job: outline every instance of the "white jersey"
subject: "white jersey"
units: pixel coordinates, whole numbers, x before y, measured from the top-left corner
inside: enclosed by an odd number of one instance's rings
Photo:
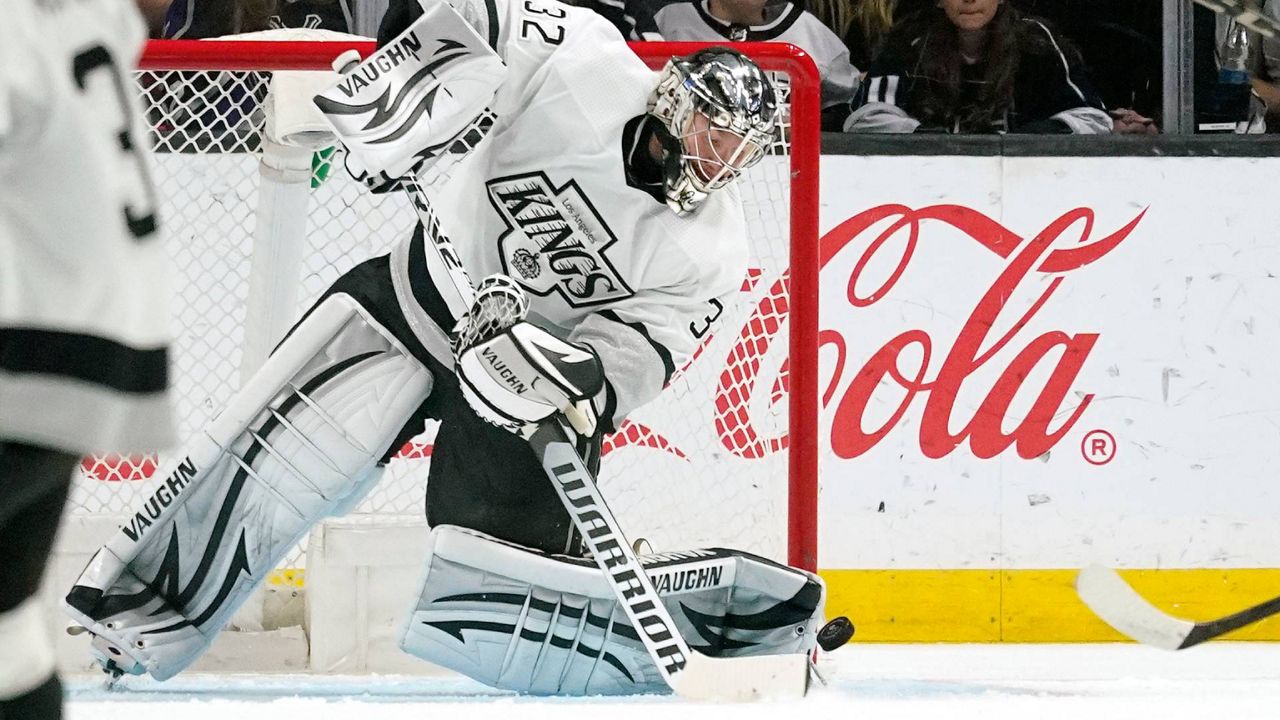
[[[152,450],[168,447],[174,441],[167,394],[169,316],[167,262],[157,228],[155,199],[147,168],[147,154],[136,113],[137,93],[129,72],[135,66],[145,34],[132,0],[9,0],[0,27],[0,203],[0,440],[17,440],[72,452]]]
[[[530,294],[532,321],[573,341],[590,345],[601,358],[608,382],[602,407],[615,421],[656,395],[690,356],[718,312],[740,290],[749,257],[741,199],[734,185],[711,194],[695,213],[682,218],[646,191],[627,185],[624,167],[624,125],[643,114],[658,77],[630,50],[612,26],[591,11],[544,0],[479,0],[458,9],[464,17],[482,19],[477,29],[509,66],[509,74],[491,105],[497,119],[490,133],[433,196],[443,232],[452,239],[473,281],[498,272],[509,274]],[[419,247],[392,254],[401,299],[410,288]]]
[[[708,7],[708,0],[682,0],[662,7],[655,15],[655,25],[664,41],[762,41],[790,43],[810,54],[818,68],[822,86],[822,105],[826,107],[849,103],[854,97],[860,84],[859,70],[851,64],[849,51],[841,39],[812,14],[789,2],[769,7],[769,20],[757,26],[734,25],[712,15]]]

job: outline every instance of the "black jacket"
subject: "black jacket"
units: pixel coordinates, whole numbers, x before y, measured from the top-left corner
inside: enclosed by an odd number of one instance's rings
[[[892,32],[883,51],[872,64],[845,130],[853,132],[999,132],[1096,133],[1110,132],[1111,122],[1077,55],[1042,22],[1032,17],[1016,18],[1028,40],[1023,43],[1008,111],[986,127],[964,128],[962,120],[981,94],[984,67],[980,64],[963,68],[964,85],[958,102],[944,112],[926,118],[925,107],[936,106],[943,95],[940,81],[923,75],[923,54],[929,52],[929,25],[913,24]]]

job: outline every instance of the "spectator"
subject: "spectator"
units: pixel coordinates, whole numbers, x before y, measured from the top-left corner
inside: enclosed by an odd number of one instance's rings
[[[172,39],[192,39],[218,37],[277,28],[304,28],[329,30],[374,38],[390,0],[172,0],[165,18],[163,36]]]
[[[1049,21],[1049,27],[1060,32],[1079,49],[1085,65],[1089,70],[1097,92],[1116,121],[1115,132],[1157,133],[1154,118],[1159,118],[1162,111],[1162,87],[1163,71],[1162,0],[1012,0],[1014,6],[1023,12]]]
[[[136,0],[136,4],[147,25],[148,37],[155,38],[160,37],[165,15],[170,5],[170,0]]]
[[[817,65],[822,82],[823,129],[839,131],[859,84],[859,71],[850,63],[848,50],[834,33],[800,5],[766,0],[684,0],[662,7],[655,16],[656,29],[663,39],[671,41],[772,41],[792,43],[809,54]]]
[[[910,23],[891,32],[883,52],[873,63],[860,95],[861,103],[845,124],[845,131],[903,133],[919,131],[966,133],[1016,132],[1033,133],[1110,133],[1113,123],[1086,77],[1076,52],[1037,19],[1023,15],[1000,0],[939,0],[937,7],[924,12],[919,23]]]
[[[928,0],[810,0],[806,4],[807,9],[843,40],[850,53],[850,59],[853,65],[860,68],[869,67],[891,29],[933,4]]]
[[[1154,135],[1160,133],[1160,129],[1156,122],[1153,118],[1147,117],[1130,108],[1123,108],[1108,111],[1113,123],[1113,133],[1120,134]]]
[[[270,17],[275,13],[275,0],[173,0],[166,13],[162,36],[169,39],[200,39],[268,29]]]
[[[616,27],[625,39],[635,41],[659,41],[663,39],[658,33],[653,21],[657,11],[664,3],[660,0],[560,0],[570,5],[590,9],[603,17]]]

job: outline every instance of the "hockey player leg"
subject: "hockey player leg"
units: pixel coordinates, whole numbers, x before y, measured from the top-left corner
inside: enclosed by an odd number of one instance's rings
[[[0,649],[0,717],[52,719],[60,717],[62,698],[61,686],[55,673],[53,645],[36,597],[60,519],[77,457],[69,454],[20,444],[0,442]]]
[[[29,598],[17,607],[0,613],[0,646],[5,648],[4,657],[0,657],[0,718],[35,718],[41,720],[52,720],[61,716],[62,694],[61,684],[56,673],[53,642],[49,637],[42,610],[35,598]]]
[[[433,530],[420,597],[406,625],[401,645],[406,652],[455,670],[492,686],[537,694],[569,695],[651,693],[671,690],[621,609],[607,580],[591,560],[548,555],[497,540],[476,531],[442,525]],[[691,649],[717,658],[809,653],[815,648],[826,589],[817,576],[735,550],[711,549],[642,556],[641,561]]]
[[[201,654],[234,611],[316,521],[364,494],[363,480],[431,389],[431,373],[349,296],[338,294],[326,298],[303,320],[218,417],[186,446],[184,456],[170,464],[154,494],[93,558],[67,597],[66,610],[93,635],[107,669],[170,678]]]

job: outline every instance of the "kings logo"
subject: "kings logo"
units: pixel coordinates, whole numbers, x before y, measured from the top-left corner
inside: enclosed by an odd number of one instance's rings
[[[531,293],[544,297],[557,291],[569,305],[576,307],[593,306],[616,301],[634,294],[606,257],[605,251],[617,240],[573,179],[561,187],[555,187],[543,172],[536,172],[494,179],[486,184],[490,201],[507,226],[499,241],[504,270]]]

